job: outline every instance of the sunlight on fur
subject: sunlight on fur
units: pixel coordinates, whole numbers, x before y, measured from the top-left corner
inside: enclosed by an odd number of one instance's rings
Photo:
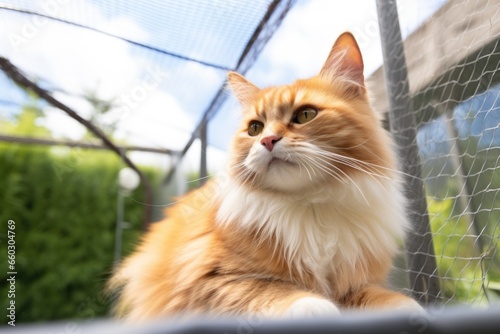
[[[392,140],[380,123],[379,116],[370,108],[363,77],[363,61],[356,41],[350,33],[344,33],[338,38],[318,75],[283,86],[260,89],[235,72],[228,74],[229,85],[241,105],[243,116],[241,127],[234,137],[228,169],[199,189],[187,195],[166,211],[166,219],[152,225],[133,254],[124,260],[109,283],[110,289],[119,293],[116,314],[135,322],[180,314],[229,315],[258,314],[271,317],[337,316],[344,309],[420,309],[419,305],[409,297],[382,287],[394,256],[408,226]]]

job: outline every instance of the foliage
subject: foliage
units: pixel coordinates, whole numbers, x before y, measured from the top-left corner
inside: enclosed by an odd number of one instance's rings
[[[44,127],[37,124],[37,119],[39,119],[41,112],[37,104],[38,104],[37,99],[32,99],[28,104],[24,106],[22,111],[17,117],[16,122],[0,121],[0,129],[2,133],[7,134],[14,134],[20,136],[37,137],[42,137],[47,135],[51,132]]]
[[[499,284],[490,273],[491,265],[486,265],[484,255],[488,253],[479,248],[479,237],[475,235],[473,227],[464,215],[454,215],[453,211],[457,205],[453,199],[447,199],[441,200],[428,198],[428,207],[435,251],[437,259],[438,271],[441,278],[441,288],[443,296],[446,300],[472,305],[484,305],[488,303],[488,298],[494,297],[493,288]],[[488,284],[492,284],[489,291]],[[492,244],[494,248],[499,246]]]
[[[77,149],[28,147],[15,144],[0,144],[0,221],[0,261],[3,269],[0,273],[0,281],[5,282],[7,255],[6,243],[7,225],[8,220],[14,220],[16,224],[16,312],[16,322],[26,322],[75,318],[91,319],[108,313],[110,303],[101,292],[112,269],[118,188],[117,177],[119,169],[124,167],[117,157],[109,152],[99,152]],[[131,224],[131,228],[123,232],[124,253],[129,252],[139,236],[142,222],[142,190],[140,186],[130,197],[125,198],[125,220]],[[0,295],[7,296],[7,285],[1,284]],[[0,305],[4,310],[7,306],[8,298],[2,298]],[[154,176],[153,171],[148,171],[150,179]],[[2,320],[6,324],[7,317]]]

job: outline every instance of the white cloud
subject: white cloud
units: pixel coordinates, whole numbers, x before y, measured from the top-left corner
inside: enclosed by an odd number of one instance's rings
[[[159,91],[152,91],[143,102],[139,103],[131,112],[120,120],[119,125],[118,137],[127,138],[129,143],[137,145],[154,146],[178,150],[182,149],[185,144],[190,137],[190,132],[194,125],[192,121],[182,109],[176,99],[170,95]]]
[[[363,55],[365,67],[365,75],[368,76],[382,64],[382,54],[375,1],[356,0],[346,1],[314,1],[299,1],[295,7],[291,10],[278,30],[265,48],[256,64],[249,72],[248,77],[259,85],[264,86],[288,83],[299,78],[309,77],[319,72],[336,38],[344,31],[350,31],[355,35]],[[443,4],[444,0],[432,1],[404,0],[398,2],[402,32],[404,38],[417,27]]]
[[[44,110],[45,117],[41,120],[40,124],[46,127],[51,130],[54,137],[62,139],[79,140],[86,132],[86,128],[78,122],[68,116],[60,110],[52,107],[49,107]]]
[[[369,36],[364,43],[359,43],[363,53],[375,45],[377,41],[372,41],[372,26],[377,27],[375,1],[350,1],[346,2],[330,1],[309,1],[298,3],[290,12],[263,52],[257,64],[249,72],[249,78],[255,80],[257,84],[264,86],[275,84],[287,83],[296,79],[312,76],[318,73],[330,50],[336,38],[343,32],[349,30],[357,35],[361,32]],[[371,59],[365,57],[365,66],[370,69]]]
[[[121,17],[117,17],[110,20],[101,20],[97,25],[97,29],[100,30],[105,31],[113,35],[120,36],[126,35],[127,39],[135,41],[146,41],[150,39],[150,37],[148,33],[134,21],[128,18]],[[101,14],[96,14],[99,15],[101,18]]]
[[[69,92],[79,94],[92,90],[98,91],[102,98],[108,98],[124,89],[135,81],[140,73],[140,62],[129,55],[128,47],[124,42],[79,28],[64,26],[58,23],[53,22],[46,25],[44,33],[20,46],[18,51],[5,51],[2,46],[2,52],[18,66],[28,73],[44,79],[56,86]]]

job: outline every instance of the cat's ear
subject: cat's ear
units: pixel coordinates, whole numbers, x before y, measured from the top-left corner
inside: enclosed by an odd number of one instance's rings
[[[228,76],[228,81],[229,85],[234,93],[236,97],[242,105],[246,105],[250,103],[252,99],[260,90],[260,89],[249,81],[244,77],[238,73],[234,72],[229,72],[227,78]]]
[[[334,44],[327,59],[320,72],[320,76],[332,80],[336,77],[342,77],[359,87],[361,92],[365,91],[364,75],[363,74],[364,66],[362,56],[358,45],[353,35],[349,32],[345,32],[340,35]]]

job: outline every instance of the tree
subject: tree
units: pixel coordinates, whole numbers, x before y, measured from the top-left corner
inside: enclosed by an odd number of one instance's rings
[[[4,120],[0,122],[0,132],[6,134],[31,137],[41,137],[50,135],[50,130],[43,126],[37,123],[43,117],[43,113],[41,103],[37,96],[28,92],[28,98],[26,103],[22,107],[21,111],[13,121]]]

